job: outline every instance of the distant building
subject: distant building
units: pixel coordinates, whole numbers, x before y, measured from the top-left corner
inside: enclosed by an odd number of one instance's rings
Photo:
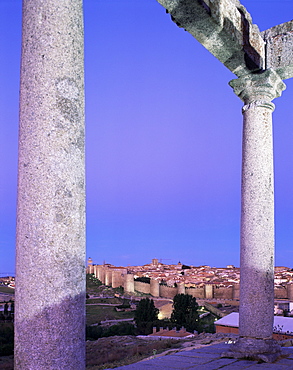
[[[293,319],[289,317],[278,316],[274,316],[274,322],[273,339],[293,339]],[[216,333],[230,333],[239,334],[239,313],[233,312],[226,316],[225,316],[214,323],[216,328]]]
[[[159,261],[157,261],[159,260],[155,258],[153,259],[152,260],[152,265],[154,266],[158,266]]]
[[[155,326],[153,329],[153,333],[148,336],[149,337],[151,337],[153,339],[181,339],[192,338],[196,336],[197,335],[186,331],[186,330],[183,326],[180,330],[176,330],[176,328],[174,328],[170,330],[167,327],[166,329],[160,328],[160,330],[158,332]]]

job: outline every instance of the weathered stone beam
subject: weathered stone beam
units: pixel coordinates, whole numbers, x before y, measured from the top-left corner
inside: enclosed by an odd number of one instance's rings
[[[178,26],[183,28],[196,38],[199,42],[217,58],[230,70],[237,76],[241,76],[249,73],[253,71],[263,70],[265,66],[264,64],[265,54],[265,44],[257,25],[253,24],[251,17],[245,8],[238,0],[157,0],[166,10],[170,14],[172,19]]]
[[[293,45],[293,20],[285,23],[278,25],[267,30],[262,32],[262,36],[266,43],[266,68],[270,68],[276,70],[276,71],[282,79],[287,79],[293,77],[293,61],[292,57]]]

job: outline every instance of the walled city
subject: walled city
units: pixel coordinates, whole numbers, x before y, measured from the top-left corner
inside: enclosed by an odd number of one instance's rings
[[[179,262],[178,264],[164,264],[157,259],[153,259],[152,263],[141,266],[137,266],[117,267],[107,263],[99,265],[94,263],[90,257],[88,260],[87,272],[92,273],[105,285],[115,288],[121,286],[123,287],[125,292],[132,293],[136,292],[145,294],[149,294],[154,297],[168,298],[172,299],[177,294],[184,293],[189,294],[198,299],[213,300],[232,300],[239,303],[239,291],[240,269],[231,265],[224,268],[219,268],[207,266],[201,266],[197,267],[184,265]],[[283,267],[275,267],[275,283],[274,287],[275,299],[282,299],[293,301],[293,272],[291,268]]]

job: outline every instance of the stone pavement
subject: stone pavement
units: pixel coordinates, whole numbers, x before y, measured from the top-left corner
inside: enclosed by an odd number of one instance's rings
[[[142,361],[134,364],[115,368],[115,370],[121,369],[124,370],[157,370],[174,369],[183,370],[187,369],[204,370],[240,370],[244,369],[255,370],[286,370],[293,369],[293,347],[282,348],[283,358],[274,363],[258,363],[255,361],[231,359],[227,358],[221,358],[221,353],[226,352],[230,345],[224,343],[220,343],[187,351],[183,351],[173,354]]]

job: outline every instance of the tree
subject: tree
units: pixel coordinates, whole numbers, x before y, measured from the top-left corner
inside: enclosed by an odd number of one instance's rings
[[[150,284],[150,280],[152,280],[148,277],[141,276],[143,277],[139,277],[135,278],[135,281],[139,281],[141,282]]]
[[[14,303],[12,300],[10,307],[10,311],[13,316],[14,314]]]
[[[150,334],[152,331],[153,324],[158,318],[158,316],[159,310],[155,307],[153,299],[145,298],[141,299],[136,309],[134,318],[139,332],[143,334]]]
[[[6,302],[4,306],[4,316],[8,316],[8,303]]]
[[[0,328],[0,356],[6,356],[13,355],[14,341],[14,330],[13,323],[7,322],[5,323],[1,323]]]
[[[176,294],[173,300],[173,311],[171,315],[171,322],[175,324],[178,329],[183,326],[188,331],[192,332],[198,329],[199,325],[198,305],[195,298],[193,296],[186,294]]]

